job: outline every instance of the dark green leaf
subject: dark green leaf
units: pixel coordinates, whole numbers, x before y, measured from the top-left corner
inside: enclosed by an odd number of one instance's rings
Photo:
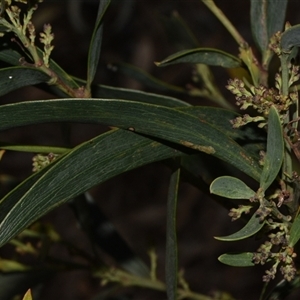
[[[197,39],[191,31],[187,24],[186,23],[181,17],[177,11],[176,11],[172,13],[170,17],[167,17],[162,19],[164,26],[165,27],[167,36],[170,41],[171,44],[175,45],[178,50],[186,48],[197,47],[199,46]]]
[[[155,64],[160,67],[169,65],[173,64],[182,63],[203,64],[215,66],[220,66],[226,68],[235,68],[241,66],[241,60],[238,58],[228,53],[224,52],[220,50],[208,48],[196,48],[198,49],[184,50],[176,53],[168,57],[162,61]]]
[[[300,25],[295,25],[288,29],[282,34],[281,39],[281,47],[283,52],[285,53],[289,53],[291,52],[293,47],[300,47]]]
[[[11,67],[9,68],[0,69],[0,96],[1,96],[19,88],[26,86],[34,85],[40,83],[49,81],[50,77],[34,68],[16,67]]]
[[[294,221],[291,228],[290,232],[289,245],[290,247],[294,247],[299,240],[300,238],[300,214],[299,214]]]
[[[279,282],[276,286],[269,294],[266,298],[263,299],[267,300],[281,300],[288,299],[286,298],[296,290],[299,290],[300,286],[300,278],[299,276],[295,276],[295,277],[292,281],[288,281],[284,279]]]
[[[92,88],[92,94],[94,98],[117,99],[136,101],[141,102],[160,105],[170,107],[182,107],[191,106],[191,105],[183,101],[176,98],[159,94],[150,93],[142,91],[130,89],[114,87],[113,86],[97,85],[93,85]]]
[[[0,201],[0,245],[4,244],[30,224],[54,208],[79,195],[94,186],[124,172],[152,162],[182,155],[182,152],[173,148],[147,138],[128,131],[118,130],[112,130],[76,147],[60,158],[39,172],[34,174],[22,183],[4,198]]]
[[[232,199],[248,199],[254,196],[255,192],[247,186],[244,182],[237,178],[228,176],[224,176],[218,178],[213,181],[210,187],[210,192],[219,196]]]
[[[21,63],[22,55],[16,51],[9,49],[4,49],[0,51],[0,60],[12,65],[30,69],[31,71],[36,70],[36,72],[41,73],[38,68],[35,68],[32,64],[32,67],[26,66],[22,66]],[[69,87],[74,88],[78,88],[79,86],[72,77],[63,70],[56,62],[51,59],[50,58],[50,62],[49,62],[51,70],[60,77],[62,81],[66,83]],[[37,49],[40,56],[41,58],[42,56],[42,50],[38,48]],[[37,76],[39,75],[35,75],[33,76]]]
[[[168,194],[167,215],[166,240],[166,262],[165,266],[166,278],[166,287],[168,298],[170,300],[176,300],[177,290],[177,286],[178,278],[177,280],[178,268],[177,245],[176,220],[177,205],[180,174],[180,168],[176,168],[173,172],[171,177]]]
[[[4,105],[0,106],[0,130],[32,124],[51,122],[78,122],[99,123],[120,128],[127,129],[179,144],[186,147],[213,155],[229,163],[257,180],[260,176],[260,167],[244,149],[218,129],[210,125],[208,120],[203,120],[185,112],[171,108],[156,105],[122,100],[78,99],[60,99],[58,100],[28,101],[14,104]],[[10,118],[13,114],[14,118]]]
[[[244,252],[244,253],[229,254],[224,254],[220,256],[219,256],[218,260],[224,264],[236,267],[248,267],[253,266],[255,265],[252,260],[253,256],[253,253],[248,252]]]
[[[127,64],[123,63],[119,63],[117,64],[111,64],[107,67],[112,71],[115,72],[119,72],[132,78],[143,84],[148,87],[151,88],[161,91],[165,91],[167,92],[169,91],[179,93],[187,93],[187,91],[183,88],[173,85],[167,83],[154,77],[143,70],[134,66]]]
[[[251,10],[250,8],[252,34],[257,45],[262,53],[263,53],[268,49],[268,45],[271,37],[277,32],[282,30],[284,23],[287,5],[288,1],[276,0],[251,0]]]
[[[251,218],[245,226],[239,231],[231,235],[222,237],[214,237],[218,240],[225,241],[235,241],[245,239],[257,233],[264,225],[264,220],[262,223],[259,219],[259,216],[256,215],[256,213],[254,213]]]
[[[277,111],[273,105],[270,110],[268,122],[267,151],[264,160],[264,165],[260,181],[260,187],[265,191],[272,183],[275,179],[281,167],[283,161],[284,149],[284,142],[282,128],[279,116]]]
[[[97,17],[95,25],[90,44],[88,57],[87,74],[87,87],[90,88],[91,84],[94,79],[95,74],[97,69],[100,56],[102,40],[103,26],[103,18],[106,11],[111,1],[109,0],[101,0],[100,2],[99,0],[99,5]]]
[[[0,60],[9,64],[16,66],[20,65],[20,59],[23,57],[18,52],[11,49],[1,49],[0,52]]]

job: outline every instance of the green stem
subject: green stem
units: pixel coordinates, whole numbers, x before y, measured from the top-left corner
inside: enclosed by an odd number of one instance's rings
[[[240,47],[244,47],[247,44],[243,37],[242,37],[233,25],[224,14],[215,4],[213,0],[202,0],[202,1],[211,11],[219,20],[232,36],[236,41]]]

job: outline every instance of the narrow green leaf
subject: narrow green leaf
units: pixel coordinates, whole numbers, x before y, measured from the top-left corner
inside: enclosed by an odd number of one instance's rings
[[[58,147],[50,146],[30,145],[13,144],[2,142],[0,142],[0,149],[14,151],[26,152],[37,153],[42,153],[46,154],[51,153],[59,154],[63,154],[69,151],[71,149],[67,148]]]
[[[257,45],[262,53],[263,53],[268,49],[268,45],[271,37],[278,31],[282,31],[285,19],[286,10],[288,1],[276,0],[251,0],[251,10],[250,8],[251,24],[252,34]]]
[[[294,247],[299,240],[300,238],[300,214],[298,214],[298,215],[295,219],[292,225],[290,232],[289,245],[290,247]]]
[[[241,253],[231,254],[227,253],[220,256],[219,256],[218,260],[222,263],[230,266],[239,267],[248,267],[253,266],[255,265],[252,260],[253,256],[253,253],[247,252],[243,252],[245,253]]]
[[[267,300],[281,300],[288,299],[286,298],[296,290],[299,290],[300,286],[300,277],[296,275],[294,279],[292,281],[288,281],[284,279],[279,282],[275,287],[269,294],[266,298],[263,299]]]
[[[167,215],[166,238],[166,262],[165,266],[166,278],[166,287],[168,298],[170,300],[177,300],[177,286],[178,278],[177,280],[178,268],[177,246],[176,219],[177,205],[179,184],[180,176],[180,168],[176,168],[172,173],[168,192]]]
[[[10,67],[6,68],[0,69],[0,96],[4,95],[12,91],[22,87],[27,86],[33,85],[49,81],[50,77],[34,68],[16,67]]]
[[[300,47],[300,25],[295,25],[288,29],[282,34],[281,39],[281,47],[283,52],[285,53],[289,53],[291,52],[293,47]]]
[[[284,151],[284,142],[282,128],[278,112],[273,105],[270,110],[268,122],[268,127],[267,148],[266,153],[264,161],[264,165],[260,181],[260,187],[265,191],[272,183],[275,179],[281,167],[283,161]]]
[[[145,103],[121,100],[87,99],[58,99],[56,100],[30,101],[0,106],[0,130],[3,130],[20,126],[50,122],[77,122],[98,123],[134,131],[179,144],[186,147],[213,155],[229,163],[257,180],[260,176],[260,167],[244,149],[218,129],[210,125],[208,120],[203,120],[174,108],[171,108]],[[14,118],[10,118],[13,114]]]
[[[237,178],[228,176],[224,176],[218,178],[213,181],[210,187],[210,193],[218,195],[226,198],[235,199],[248,199],[254,196],[255,192],[244,183],[244,182]]]
[[[198,47],[199,45],[197,39],[190,29],[185,21],[179,14],[176,10],[171,15],[170,17],[166,17],[162,19],[163,24],[166,30],[166,33],[169,40],[172,45],[177,46],[176,48],[179,50],[181,49],[193,47]]]
[[[99,5],[97,17],[92,36],[90,44],[88,56],[87,75],[87,88],[90,89],[91,84],[94,79],[98,65],[99,60],[100,56],[102,40],[103,27],[103,23],[102,23],[104,15],[111,1],[109,0],[101,0],[100,2],[99,0]]]
[[[197,49],[184,50],[176,53],[168,57],[160,62],[156,62],[156,65],[160,67],[169,65],[173,64],[182,63],[203,64],[215,66],[220,66],[226,68],[235,68],[241,66],[241,60],[238,58],[230,54],[220,50],[209,48],[195,48]]]
[[[261,222],[256,214],[257,213],[254,213],[251,218],[248,222],[242,229],[235,233],[228,236],[220,237],[215,237],[215,239],[223,241],[235,241],[245,239],[257,233],[264,225],[264,222],[266,221]]]
[[[115,87],[114,86],[98,85],[92,85],[92,94],[94,98],[114,99],[118,99],[135,101],[147,103],[160,105],[170,107],[190,107],[191,105],[186,102],[173,97],[152,93],[131,89]],[[76,78],[75,79],[79,84],[84,85],[86,84],[86,81]]]
[[[110,64],[108,67],[111,71],[120,73],[129,76],[129,77],[134,79],[148,87],[151,88],[161,91],[170,92],[182,93],[186,93],[187,95],[187,92],[184,88],[170,84],[167,83],[154,77],[140,68],[124,63],[117,63],[113,64]]]
[[[145,137],[128,131],[118,130],[113,130],[101,135],[82,144],[76,147],[63,156],[33,175],[23,182],[11,192],[2,199],[0,203],[1,208],[0,213],[0,247],[23,230],[30,224],[54,208],[81,194],[96,185],[124,172],[152,162],[182,155],[184,152],[178,150]]]

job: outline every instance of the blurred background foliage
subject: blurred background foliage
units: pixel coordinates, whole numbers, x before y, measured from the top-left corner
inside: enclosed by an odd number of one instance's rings
[[[173,22],[174,16],[180,16],[190,28],[201,46],[221,49],[230,53],[237,54],[237,46],[228,33],[199,0],[114,0],[105,17],[103,45],[100,64],[95,81],[102,84],[156,92],[160,91],[146,86],[108,66],[115,63],[125,63],[133,65],[168,83],[185,88],[191,83],[193,66],[177,65],[164,68],[157,68],[153,61],[159,61],[178,50],[185,49],[187,44],[181,42]],[[179,266],[185,270],[185,277],[192,290],[211,295],[220,290],[229,291],[238,299],[258,299],[258,294],[262,287],[261,277],[263,270],[258,267],[252,269],[232,268],[223,265],[217,261],[217,257],[224,252],[243,250],[247,240],[233,245],[214,240],[213,236],[224,236],[240,228],[240,223],[232,224],[226,210],[218,205],[192,186],[183,182],[181,186],[178,207]],[[164,273],[166,200],[170,171],[163,163],[156,163],[121,175],[94,188],[91,192],[101,209],[113,223],[127,242],[146,262],[150,261],[146,252],[154,246],[158,255],[158,276],[163,279]],[[97,10],[98,1],[88,0],[81,1],[77,0],[45,0],[40,6],[33,19],[37,31],[41,31],[44,22],[52,25],[55,36],[52,58],[71,74],[80,78],[85,78],[88,48]],[[40,299],[47,300],[53,299],[76,300],[90,299],[102,290],[98,279],[92,278],[88,271],[64,272],[48,279],[46,284],[42,286]],[[59,125],[54,124],[44,124],[1,132],[1,139],[18,143],[65,146]],[[73,212],[65,205],[53,211],[43,218],[47,222],[51,222],[62,237],[81,248],[91,251],[88,240],[78,227]],[[216,0],[217,4],[229,18],[248,42],[253,45],[249,22],[250,1]],[[32,172],[32,154],[7,152],[1,162],[1,173],[6,175],[6,182],[23,179]],[[32,99],[48,99],[54,96],[34,87],[26,87],[1,97],[0,104]],[[98,125],[72,124],[71,143],[75,145],[89,139],[106,130],[106,128]],[[123,299],[165,299],[165,295],[156,291],[127,288],[122,290]],[[224,87],[232,74],[220,68],[212,68],[218,86],[233,104],[233,98]],[[287,18],[293,25],[300,22],[299,10],[300,3],[295,0],[288,5]],[[196,105],[215,105],[207,100],[199,97],[190,97],[185,94],[167,93]],[[62,258],[68,259],[69,253],[59,248],[51,250]],[[8,256],[11,250],[10,246],[1,249],[1,256]],[[5,186],[0,188],[1,197],[5,194],[9,187]],[[287,299],[299,299],[300,291]],[[110,263],[111,259],[103,254],[105,260]]]

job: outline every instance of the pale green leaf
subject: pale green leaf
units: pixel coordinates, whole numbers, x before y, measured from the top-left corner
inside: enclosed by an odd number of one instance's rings
[[[248,199],[254,196],[255,192],[244,183],[244,182],[237,178],[228,176],[224,176],[218,178],[213,181],[210,187],[210,192],[213,194],[227,198],[234,199]]]
[[[215,239],[223,241],[235,241],[245,239],[257,233],[264,225],[264,220],[262,223],[259,219],[259,216],[254,213],[251,218],[248,222],[242,229],[235,233],[227,236],[221,237],[215,237]]]
[[[218,260],[222,263],[230,266],[239,267],[248,267],[253,266],[255,265],[252,260],[253,258],[253,253],[247,252],[243,252],[245,253],[241,253],[231,254],[227,253],[220,256],[219,256]]]

